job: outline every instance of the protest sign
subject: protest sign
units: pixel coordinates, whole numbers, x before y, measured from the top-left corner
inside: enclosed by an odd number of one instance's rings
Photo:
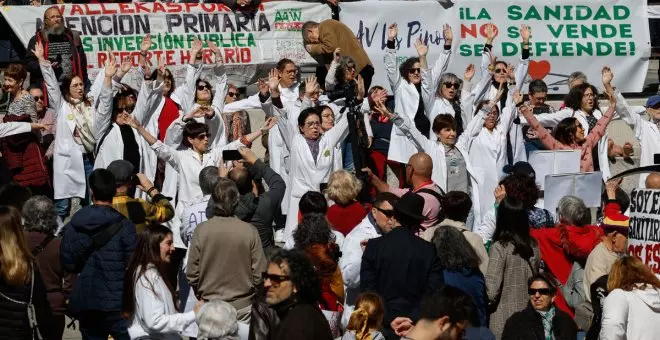
[[[575,196],[583,200],[587,207],[600,207],[601,203],[602,185],[602,172],[589,172],[587,173],[564,174],[554,175],[549,175],[545,176],[544,207],[545,209],[554,213],[558,205],[559,200],[567,195]]]
[[[287,1],[276,1],[262,4],[256,13],[233,12],[223,4],[189,3],[137,3],[60,5],[66,26],[81,32],[83,47],[87,57],[90,79],[98,72],[110,51],[118,58],[130,57],[136,67],[143,35],[152,34],[152,45],[147,57],[152,66],[163,56],[177,79],[182,80],[185,74],[183,66],[190,61],[189,51],[194,37],[215,42],[221,50],[225,64],[239,69],[241,73],[250,73],[247,65],[252,66],[253,74],[257,65],[268,64],[272,65],[282,58],[288,58],[299,64],[315,64],[314,60],[307,54],[302,43],[301,29],[304,22],[310,20],[320,21],[331,17],[330,8],[321,4]],[[7,6],[0,11],[23,44],[27,46],[29,40],[42,25],[43,14],[48,6]],[[205,44],[204,63],[214,63],[212,54]],[[129,84],[136,73],[127,76]]]
[[[545,187],[545,181],[546,175],[580,173],[580,162],[581,152],[578,150],[555,150],[553,151],[534,151],[529,154],[528,159],[529,164],[533,167],[538,185],[539,185],[542,191]]]
[[[403,6],[398,2],[361,2],[341,3],[341,20],[351,28],[362,42],[377,70],[384,69],[383,63],[386,35],[384,26],[396,22],[399,27],[399,38],[403,40],[398,52],[401,58],[416,56],[412,43],[419,36],[428,40],[430,47],[428,61],[432,65],[443,46],[442,25],[447,22],[454,30],[453,55],[449,70],[462,78],[466,66],[470,63],[480,66],[480,56],[484,46],[486,24],[491,22],[496,25],[499,33],[494,43],[494,52],[502,60],[517,64],[521,54],[520,25],[527,24],[532,28],[531,49],[532,56],[526,82],[536,79],[542,79],[548,84],[550,93],[567,93],[567,77],[574,71],[582,71],[594,82],[600,79],[602,66],[607,65],[614,67],[617,74],[627,75],[616,80],[616,86],[624,92],[638,92],[642,90],[647,70],[650,53],[650,42],[646,0],[606,0],[602,1],[572,0],[556,0],[551,3],[535,0],[495,0],[491,1],[463,0],[450,6],[432,1],[409,2]],[[376,72],[373,84],[388,85],[383,72]]]
[[[630,232],[628,238],[628,254],[632,256],[637,256],[657,274],[660,274],[660,190],[656,189],[636,189],[632,191],[630,198]]]

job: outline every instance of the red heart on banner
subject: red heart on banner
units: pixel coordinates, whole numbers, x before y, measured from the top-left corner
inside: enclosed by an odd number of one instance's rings
[[[551,63],[545,60],[537,61],[531,60],[529,63],[528,73],[532,80],[542,79],[549,73],[551,69]]]

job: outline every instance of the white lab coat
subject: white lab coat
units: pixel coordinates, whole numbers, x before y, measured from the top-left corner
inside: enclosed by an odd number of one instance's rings
[[[396,50],[392,49],[388,49],[384,59],[387,75],[390,85],[395,97],[395,105],[397,112],[413,121],[418,109],[420,96],[415,85],[402,78],[397,67],[397,62]],[[412,155],[416,153],[416,149],[403,133],[395,126],[392,129],[390,140],[390,146],[388,154],[388,159],[402,163],[407,163]],[[444,73],[448,66],[451,54],[451,50],[443,50],[438,60],[431,71],[431,79],[439,79],[439,74]],[[424,108],[428,110],[433,107]]]
[[[444,146],[441,142],[430,140],[424,136],[413,126],[411,121],[407,117],[399,116],[393,120],[395,124],[415,146],[419,152],[424,152],[430,156],[433,162],[432,180],[445,192],[447,192],[447,174],[446,151]],[[466,130],[466,138],[462,135],[455,146],[462,156],[465,162],[468,175],[469,185],[471,190],[470,194],[472,201],[474,220],[474,224],[480,223],[481,217],[479,199],[479,177],[475,176],[475,172],[471,164],[469,155],[467,149],[468,136],[477,133],[481,128],[472,124],[468,126],[475,131],[470,131]]]
[[[76,126],[71,106],[64,98],[60,91],[60,87],[51,65],[41,63],[40,66],[49,95],[49,106],[55,111],[57,130],[54,141],[55,145],[53,160],[53,166],[56,176],[54,182],[54,199],[61,199],[75,197],[84,198],[87,189],[83,160],[83,155],[86,151],[82,145],[76,143],[72,135]],[[91,109],[103,114],[110,114],[112,107],[112,89],[103,86],[98,97],[98,107]]]
[[[617,98],[616,111],[625,122],[632,128],[634,133],[640,144],[641,149],[640,156],[640,167],[654,165],[654,155],[660,153],[660,130],[657,125],[649,121],[642,119],[639,114],[640,110],[636,110],[629,106],[625,99],[617,89],[616,94]],[[638,188],[646,188],[646,179],[649,173],[642,173],[639,177],[639,181]],[[645,112],[642,109],[641,113]]]
[[[292,124],[288,120],[286,110],[273,107],[277,110],[279,118],[278,125],[285,141],[289,147],[290,153],[290,160],[289,185],[287,185],[285,197],[290,197],[286,223],[284,232],[285,248],[290,249],[294,247],[293,233],[298,223],[298,205],[301,197],[308,191],[320,191],[320,184],[328,181],[329,176],[333,170],[334,162],[334,150],[346,136],[348,132],[348,123],[346,117],[341,117],[333,128],[321,135],[319,143],[319,153],[314,161],[312,154],[307,142],[297,128],[294,129]]]
[[[479,198],[479,212],[481,216],[493,208],[494,200],[494,191],[503,175],[503,168],[507,161],[506,148],[506,144],[507,134],[513,124],[513,121],[517,115],[517,110],[513,103],[513,87],[511,87],[508,94],[506,107],[501,111],[500,117],[500,121],[492,132],[484,127],[485,115],[488,113],[483,110],[479,111],[470,123],[467,130],[461,136],[459,142],[463,144],[468,151],[469,158],[473,171],[472,175],[479,179],[477,183]],[[475,218],[474,225],[478,225],[480,221]]]
[[[131,339],[135,339],[141,337],[157,338],[167,340],[178,340],[183,338],[179,333],[183,331],[185,327],[195,323],[195,315],[194,311],[183,313],[178,313],[174,305],[172,296],[164,280],[153,265],[149,264],[147,269],[144,274],[135,280],[135,312],[129,321],[128,333]]]
[[[586,137],[589,133],[589,125],[586,116],[587,114],[581,110],[574,110],[570,108],[565,108],[555,113],[549,114],[539,114],[534,116],[542,126],[552,128],[556,127],[563,119],[572,117],[576,118],[584,129],[584,134]],[[608,157],[608,148],[607,143],[609,134],[605,133],[598,143],[598,157],[600,169],[604,181],[607,181],[611,176]],[[591,113],[596,119],[600,120],[603,116],[602,112],[596,109]],[[527,124],[527,121],[521,116],[521,124]]]
[[[11,136],[16,134],[25,133],[31,132],[32,128],[31,127],[31,123],[25,122],[8,122],[6,123],[0,123],[0,138]]]

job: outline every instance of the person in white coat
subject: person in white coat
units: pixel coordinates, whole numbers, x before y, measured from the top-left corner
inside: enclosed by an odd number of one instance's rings
[[[397,59],[395,41],[398,31],[397,24],[392,24],[388,29],[387,51],[384,60],[388,79],[395,98],[395,107],[400,114],[404,115],[414,122],[416,128],[424,135],[428,137],[431,130],[431,125],[425,112],[426,108],[421,94],[422,82],[421,69],[428,69],[426,58],[428,47],[419,40],[414,44],[419,57],[407,59],[397,70]],[[416,153],[416,148],[397,127],[393,127],[390,139],[390,148],[388,154],[388,160],[406,164],[411,156]],[[445,72],[449,64],[451,53],[451,45],[453,36],[450,26],[446,25],[444,30],[445,42],[444,49],[435,65],[432,69],[429,79],[435,79]]]
[[[394,225],[394,207],[400,198],[391,192],[383,192],[376,195],[370,213],[354,229],[349,232],[344,241],[342,249],[342,255],[339,260],[339,265],[344,283],[345,290],[344,313],[342,317],[342,325],[346,327],[358,296],[361,292],[360,285],[360,272],[362,256],[367,241],[373,238],[380,237],[383,229],[388,230]]]
[[[66,76],[62,92],[50,62],[44,58],[44,52],[43,45],[38,42],[33,51],[40,62],[40,66],[49,95],[49,105],[55,112],[58,132],[55,136],[55,143],[53,167],[56,175],[54,182],[54,196],[57,213],[63,220],[69,215],[71,204],[71,198],[76,197],[83,198],[82,205],[88,204],[88,200],[83,199],[88,197],[87,178],[93,169],[93,154],[95,146],[94,131],[94,116],[96,111],[109,114],[112,104],[112,92],[111,88],[112,78],[117,71],[114,59],[110,58],[106,65],[104,73],[104,83],[98,99],[98,106],[93,106],[84,93],[84,85],[81,78],[74,75]]]
[[[602,320],[600,335],[600,340],[647,340],[656,339],[660,331],[660,278],[638,258],[633,256],[625,256],[616,261],[610,272],[607,282],[608,294],[604,301],[602,312]]]
[[[438,141],[432,141],[412,126],[412,122],[405,116],[393,115],[381,101],[375,99],[377,103],[376,109],[384,116],[389,118],[406,136],[415,146],[418,152],[423,152],[429,155],[433,161],[432,179],[444,192],[455,191],[460,191],[470,195],[473,203],[472,217],[468,224],[469,228],[476,223],[480,223],[481,219],[479,200],[479,178],[475,176],[475,172],[471,164],[468,152],[468,137],[476,134],[483,128],[472,124],[468,125],[473,131],[467,130],[465,136],[459,137],[457,143],[456,120],[449,114],[442,114],[435,117],[431,127]]]
[[[128,332],[131,339],[146,338],[152,338],[178,340],[182,339],[180,332],[190,325],[195,323],[196,313],[204,303],[198,301],[193,311],[182,313],[177,313],[174,300],[175,287],[171,286],[166,279],[168,269],[174,249],[171,230],[161,225],[154,225],[140,233],[135,251],[128,265],[125,277],[122,306],[122,316],[129,320]]]
[[[321,118],[317,108],[307,109],[301,112],[298,118],[298,131],[288,117],[288,112],[281,104],[279,89],[279,76],[277,70],[271,70],[269,77],[269,85],[274,106],[278,114],[278,125],[283,138],[290,151],[290,172],[285,196],[289,196],[289,204],[284,234],[285,248],[290,249],[294,246],[293,233],[297,225],[298,209],[298,203],[303,195],[308,191],[320,191],[320,183],[326,183],[334,167],[334,150],[337,146],[346,136],[348,132],[348,122],[345,116],[340,118],[333,128],[321,135]]]
[[[660,154],[660,95],[656,95],[649,97],[645,105],[645,111],[650,118],[650,121],[645,120],[639,115],[645,112],[633,109],[619,91],[614,89],[611,84],[614,75],[610,68],[606,68],[607,70],[603,74],[603,80],[606,92],[615,94],[617,98],[616,103],[616,111],[619,115],[632,129],[640,144],[641,149],[640,158],[640,167],[654,165],[654,154]],[[646,179],[649,173],[642,173],[639,177],[639,181],[638,188],[646,188]]]

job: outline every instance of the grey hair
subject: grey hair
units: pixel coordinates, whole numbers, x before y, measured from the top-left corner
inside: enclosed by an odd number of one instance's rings
[[[209,195],[213,193],[214,189],[218,182],[219,178],[218,168],[215,166],[207,166],[200,171],[199,177],[199,181],[201,190],[204,195]]]
[[[557,208],[558,217],[561,222],[577,226],[583,226],[591,223],[591,214],[584,202],[580,198],[573,196],[564,196],[559,202]]]
[[[459,90],[461,86],[462,88],[463,82],[456,74],[452,73],[445,73],[441,75],[438,84],[437,92],[440,96],[441,94],[441,89],[444,83],[456,83],[460,85]],[[456,97],[460,99],[460,92],[457,91]]]
[[[575,81],[578,80],[583,80],[586,84],[587,80],[587,76],[582,72],[578,71],[571,73],[568,78],[568,83],[569,85]]]
[[[234,216],[236,207],[238,206],[240,194],[236,185],[235,182],[227,178],[219,178],[212,195],[213,200],[215,204],[213,208],[214,212],[214,216],[229,217]]]
[[[237,312],[233,306],[226,302],[219,299],[215,299],[205,303],[195,317],[199,329],[197,338],[201,340],[213,339],[220,340],[239,340],[238,331]]]
[[[335,75],[335,84],[340,85],[345,83],[344,78],[345,66],[346,68],[348,65],[352,65],[357,68],[355,60],[352,57],[348,56],[342,56],[338,64]]]
[[[24,223],[24,228],[26,231],[37,232],[48,234],[54,234],[58,227],[56,210],[52,200],[45,196],[40,195],[38,196],[34,196],[28,199],[23,206],[22,212]]]

